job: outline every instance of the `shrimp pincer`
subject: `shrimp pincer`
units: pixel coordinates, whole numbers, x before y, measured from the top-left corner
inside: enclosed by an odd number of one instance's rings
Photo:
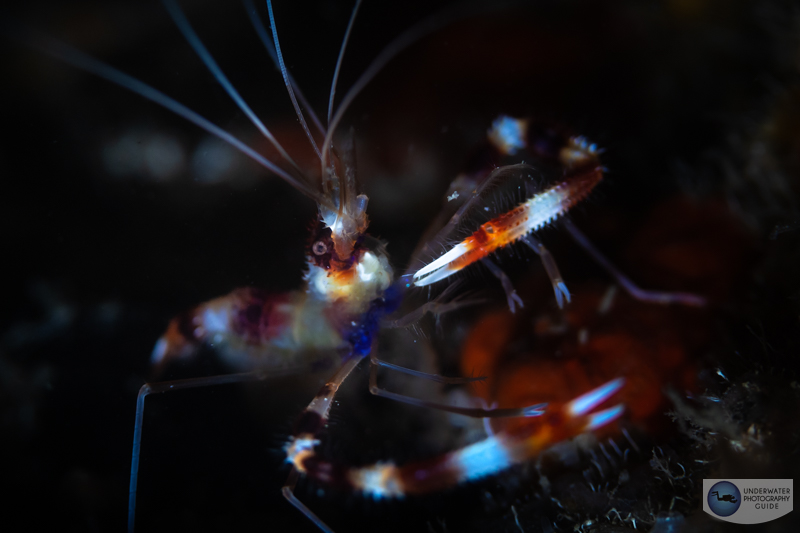
[[[389,461],[358,468],[348,468],[321,460],[309,451],[310,445],[317,440],[312,432],[300,437],[287,449],[287,461],[292,463],[299,472],[328,484],[359,491],[376,499],[387,498],[399,498],[447,489],[463,482],[474,481],[490,476],[535,457],[553,445],[586,432],[599,429],[618,419],[625,412],[621,403],[599,411],[594,410],[616,394],[624,385],[624,379],[615,379],[566,403],[549,405],[542,416],[530,418],[510,432],[500,432],[475,443],[435,458],[398,466]]]
[[[524,150],[545,162],[559,167],[563,176],[555,184],[536,192],[513,208],[480,225],[478,229],[418,270],[410,276],[414,286],[427,286],[443,280],[480,260],[501,283],[511,312],[523,304],[507,275],[488,256],[517,242],[523,243],[539,256],[552,285],[559,308],[571,300],[570,294],[552,255],[532,233],[554,222],[561,221],[574,240],[629,293],[637,299],[654,303],[705,306],[705,299],[694,294],[651,291],[641,289],[616,268],[565,216],[577,204],[586,199],[603,178],[605,170],[599,159],[602,150],[582,136],[571,135],[558,128],[546,127],[529,120],[500,116],[492,125],[477,159],[484,162],[457,177],[453,183],[454,193],[448,196],[448,201],[459,197],[456,184],[465,183],[472,189],[470,197],[437,235],[433,242],[441,243],[447,240],[476,200],[491,183],[523,170],[530,175],[538,171],[527,165],[498,166],[502,158]],[[430,253],[431,246],[424,248]]]
[[[441,242],[446,239],[462,217],[489,184],[517,170],[528,172],[528,176],[538,171],[526,165],[497,166],[503,157],[515,155],[519,150],[526,150],[546,162],[552,163],[562,170],[562,179],[544,190],[538,190],[519,205],[482,224],[477,230],[443,254],[415,272],[412,277],[414,286],[427,286],[447,278],[471,264],[481,261],[502,284],[511,312],[523,304],[506,273],[487,256],[518,241],[524,243],[539,256],[551,282],[558,306],[570,301],[570,294],[552,255],[532,233],[561,218],[575,205],[585,199],[602,179],[604,170],[599,161],[601,150],[581,136],[573,136],[558,130],[544,128],[529,120],[500,116],[492,125],[477,159],[484,163],[458,176],[453,184],[466,183],[473,189],[472,195],[437,236],[436,241]],[[459,196],[457,190],[448,199]]]
[[[602,170],[598,167],[591,171],[568,179],[535,195],[520,205],[483,224],[472,234],[443,255],[419,270],[414,275],[414,285],[425,286],[442,280],[498,250],[522,239],[528,234],[545,226],[564,214],[573,206],[586,197],[602,178]]]

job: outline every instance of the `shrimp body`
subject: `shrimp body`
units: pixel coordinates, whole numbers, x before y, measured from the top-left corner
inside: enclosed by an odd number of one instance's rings
[[[224,296],[208,301],[172,319],[166,331],[156,343],[151,359],[157,374],[172,360],[190,358],[202,344],[212,345],[228,365],[238,369],[302,367],[323,362],[333,353],[367,355],[378,326],[378,318],[395,308],[398,298],[393,290],[383,298],[392,281],[392,269],[382,245],[373,239],[363,238],[352,244],[352,254],[343,260],[337,253],[332,231],[319,220],[308,253],[304,287],[300,290],[274,294],[255,288],[239,288]]]

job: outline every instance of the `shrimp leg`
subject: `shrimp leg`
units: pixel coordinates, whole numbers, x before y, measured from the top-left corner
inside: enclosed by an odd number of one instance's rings
[[[541,403],[519,408],[496,409],[482,408],[470,408],[447,405],[428,401],[385,390],[379,387],[377,383],[377,369],[382,364],[371,359],[370,378],[370,391],[373,395],[412,405],[440,410],[475,418],[535,417],[544,414],[547,404]],[[465,378],[469,380],[475,380],[475,378]]]
[[[333,401],[337,391],[345,380],[361,361],[363,357],[351,356],[339,369],[330,380],[326,382],[302,414],[296,423],[294,432],[286,448],[287,457],[286,461],[292,464],[292,469],[282,490],[283,497],[323,531],[332,533],[331,529],[295,496],[294,491],[299,474],[307,474],[317,479],[330,482],[329,475],[324,469],[328,464],[318,457],[314,449],[320,441],[318,437],[323,428],[327,426],[328,418]]]
[[[516,292],[510,279],[501,268],[487,257],[484,257],[481,261],[498,280],[500,281],[506,295],[509,309],[512,314],[515,313],[516,305],[523,309],[524,304],[521,298]],[[559,307],[561,307],[561,303],[559,298]]]
[[[680,292],[665,292],[645,290],[637,286],[634,282],[615,267],[589,240],[573,223],[566,219],[562,222],[575,241],[602,267],[610,274],[623,289],[636,299],[645,302],[668,305],[675,304],[698,307],[706,306],[708,300],[695,294]]]
[[[424,372],[407,368],[381,360],[373,356],[371,360],[374,365],[381,366],[406,374],[444,384],[453,385],[466,384],[485,380],[487,376],[473,377],[469,378],[461,377],[448,377]]]
[[[144,384],[140,389],[137,398],[131,466],[131,473],[129,489],[128,520],[128,532],[133,533],[135,522],[136,501],[140,456],[145,400],[148,395],[181,390],[211,386],[259,381],[269,378],[286,376],[296,374],[299,370],[291,369],[266,372],[262,370],[244,373],[221,375]]]
[[[570,301],[570,294],[562,278],[555,260],[551,253],[546,249],[542,243],[531,234],[524,236],[521,240],[535,252],[540,258],[553,287],[559,308],[563,308],[563,300],[565,299],[568,304]]]

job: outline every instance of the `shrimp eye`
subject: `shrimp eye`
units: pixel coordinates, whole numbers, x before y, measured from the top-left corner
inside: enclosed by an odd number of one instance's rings
[[[322,241],[316,241],[312,246],[312,250],[315,255],[322,255],[328,252],[328,249],[326,244]]]
[[[494,233],[494,229],[492,225],[488,224],[487,223],[484,227],[484,229],[487,234],[492,234]]]

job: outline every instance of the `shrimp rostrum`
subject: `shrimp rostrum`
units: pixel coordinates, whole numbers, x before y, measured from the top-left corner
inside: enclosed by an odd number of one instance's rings
[[[145,400],[149,394],[209,385],[261,379],[291,369],[308,367],[324,359],[338,367],[299,417],[283,450],[291,471],[282,492],[286,499],[324,532],[332,529],[293,493],[301,475],[325,485],[382,499],[395,499],[437,491],[490,476],[532,458],[558,442],[607,426],[624,414],[623,405],[606,405],[625,384],[617,378],[562,404],[540,404],[499,409],[447,405],[383,390],[376,382],[379,366],[442,383],[461,384],[481,378],[447,378],[400,367],[379,359],[374,346],[380,327],[403,327],[416,321],[427,312],[444,313],[465,304],[445,290],[439,297],[405,316],[395,316],[404,297],[412,290],[441,282],[479,261],[502,283],[510,309],[523,304],[506,275],[489,257],[496,250],[521,242],[539,255],[551,281],[559,307],[569,302],[570,294],[552,256],[531,233],[558,220],[600,182],[604,174],[597,147],[581,137],[531,127],[528,121],[501,116],[488,132],[486,165],[458,177],[463,203],[438,224],[417,251],[405,276],[396,276],[383,243],[369,236],[368,199],[357,187],[353,139],[334,145],[335,131],[350,103],[375,74],[406,46],[442,22],[426,21],[404,33],[380,53],[333,110],[336,81],[349,34],[361,2],[357,0],[339,55],[330,94],[326,125],[315,115],[284,65],[271,1],[267,1],[271,34],[264,26],[249,0],[244,1],[254,27],[280,70],[298,119],[320,163],[319,179],[310,180],[234,88],[193,29],[175,0],[162,0],[177,27],[221,86],[281,156],[283,162],[272,161],[187,107],[146,84],[55,40],[28,32],[12,35],[33,47],[140,94],[222,139],[300,191],[319,206],[307,250],[303,288],[278,295],[254,288],[243,288],[202,304],[172,319],[150,356],[157,376],[173,361],[191,358],[202,345],[211,345],[238,374],[147,384],[140,390],[137,405],[129,505],[129,529],[133,531],[139,456]],[[517,417],[528,420],[511,431],[492,433],[477,442],[425,461],[398,464],[388,461],[356,467],[327,458],[319,446],[339,387],[365,358],[370,363],[370,393],[428,409],[436,409],[476,418]],[[530,146],[541,159],[549,159],[561,168],[561,175],[553,184],[527,189],[517,205],[472,228],[463,240],[454,243],[452,236],[464,229],[465,215],[494,183],[534,171],[526,166],[500,167],[501,157]],[[625,284],[626,280],[588,243],[574,226],[566,225],[572,236],[633,294],[662,303],[703,304],[693,295],[650,293]],[[443,245],[448,248],[437,257],[432,250]]]

